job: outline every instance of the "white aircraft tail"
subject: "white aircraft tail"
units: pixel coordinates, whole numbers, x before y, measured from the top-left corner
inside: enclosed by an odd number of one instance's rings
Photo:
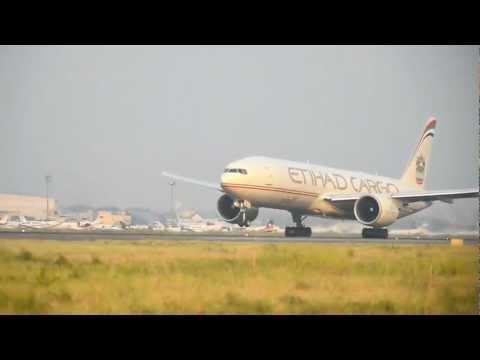
[[[408,187],[422,189],[424,188],[430,156],[433,139],[437,120],[433,117],[428,119],[428,120],[424,128],[419,141],[414,151],[400,180],[402,184]]]

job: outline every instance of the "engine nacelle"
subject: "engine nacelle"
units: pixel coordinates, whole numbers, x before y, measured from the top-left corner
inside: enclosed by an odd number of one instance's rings
[[[240,202],[234,199],[228,195],[224,194],[218,199],[217,204],[217,209],[219,213],[225,221],[233,224],[237,224],[241,226],[249,226],[250,222],[254,221],[258,215],[258,208],[251,207],[241,206]]]
[[[356,201],[354,205],[354,214],[357,220],[358,221],[363,224],[375,227],[382,227],[387,226],[393,223],[398,219],[399,213],[399,208],[397,202],[389,197],[384,195],[375,195],[372,194],[363,196]]]

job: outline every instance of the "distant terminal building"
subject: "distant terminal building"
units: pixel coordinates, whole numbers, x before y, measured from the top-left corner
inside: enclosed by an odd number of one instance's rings
[[[180,219],[185,220],[200,221],[204,220],[202,218],[196,211],[192,210],[185,210],[181,212],[179,212],[177,217]]]
[[[95,221],[98,224],[105,225],[109,225],[114,226],[112,225],[128,226],[132,224],[132,220],[131,216],[127,212],[123,212],[113,213],[109,211],[97,211],[97,217]]]
[[[36,220],[45,220],[47,217],[47,201],[46,197],[33,196],[10,194],[4,194],[0,193],[0,215],[28,216]],[[48,217],[51,219],[59,216],[55,199],[51,198],[48,198]]]

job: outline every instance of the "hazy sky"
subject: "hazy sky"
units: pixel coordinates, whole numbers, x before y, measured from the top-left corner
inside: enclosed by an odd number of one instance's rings
[[[427,117],[435,115],[438,121],[427,182],[427,189],[446,189],[478,186],[478,47],[469,46],[133,46],[5,46],[0,48],[0,153],[2,157],[0,192],[43,195],[45,191],[44,176],[48,171],[53,175],[52,192],[60,205],[82,204],[150,207],[157,210],[168,210],[170,198],[168,180],[160,175],[163,170],[210,181],[217,181],[226,164],[232,160],[252,155],[263,155],[400,177]],[[178,183],[178,199],[186,205],[204,209],[214,208],[218,193],[191,185]],[[460,200],[453,206],[439,203],[437,211],[478,218],[478,201]]]

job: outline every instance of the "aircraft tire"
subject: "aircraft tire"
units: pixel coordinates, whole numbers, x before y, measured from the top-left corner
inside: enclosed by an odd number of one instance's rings
[[[293,227],[286,227],[285,230],[285,237],[295,237],[296,235],[295,228]]]
[[[285,237],[311,237],[311,228],[309,227],[286,227],[285,230]]]
[[[310,227],[307,227],[305,228],[306,232],[305,236],[307,237],[311,237],[312,232]]]
[[[388,237],[388,231],[387,229],[365,228],[363,229],[362,230],[362,238],[376,238],[387,239]]]

